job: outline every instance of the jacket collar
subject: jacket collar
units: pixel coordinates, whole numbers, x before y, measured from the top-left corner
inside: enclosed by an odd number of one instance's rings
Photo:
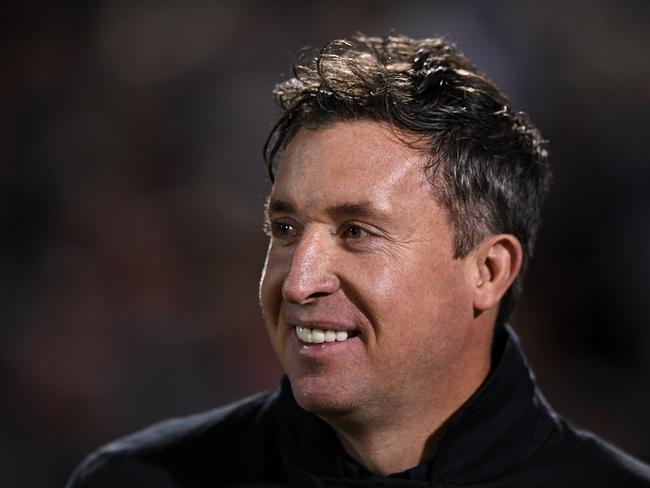
[[[548,405],[537,387],[516,335],[510,326],[505,325],[496,329],[493,348],[492,369],[486,380],[467,402],[452,417],[446,427],[435,457],[426,463],[390,477],[392,486],[399,486],[406,479],[411,487],[416,479],[427,485],[441,483],[464,484],[497,479],[515,470],[537,452],[554,429],[555,414]],[[344,485],[353,486],[357,480],[379,479],[354,462],[344,451],[333,429],[314,415],[303,410],[295,403],[288,380],[284,377],[282,384],[278,414],[279,434],[286,449],[281,453],[285,467],[294,481],[306,484],[316,478],[345,481]]]

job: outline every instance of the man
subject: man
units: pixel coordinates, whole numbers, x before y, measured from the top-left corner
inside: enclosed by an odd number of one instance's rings
[[[267,208],[270,242],[260,288],[260,299],[271,342],[287,375],[280,388],[207,413],[164,423],[111,444],[94,454],[77,471],[68,486],[476,486],[505,487],[650,486],[650,468],[599,439],[569,424],[551,409],[537,388],[514,333],[505,323],[521,289],[521,282],[532,253],[549,176],[546,149],[539,133],[522,113],[514,111],[497,87],[473,67],[454,47],[442,39],[358,38],[355,44],[337,40],[324,47],[312,62],[294,69],[295,77],[279,85],[274,92],[283,110],[264,151],[273,185]]]

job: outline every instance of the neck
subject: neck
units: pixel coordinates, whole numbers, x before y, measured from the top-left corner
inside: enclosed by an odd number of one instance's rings
[[[382,405],[380,410],[370,414],[366,410],[362,416],[351,414],[344,417],[320,417],[334,428],[346,452],[369,471],[380,476],[384,476],[405,471],[433,458],[447,423],[454,413],[460,409],[481,385],[489,373],[490,365],[490,357],[489,352],[479,361],[474,360],[467,364],[436,379],[432,379],[427,387],[418,388],[413,395],[405,395],[400,404]]]
[[[345,451],[354,459],[372,473],[383,476],[404,471],[430,459],[434,456],[441,436],[444,429],[444,423],[431,430],[423,429],[417,423],[401,428],[396,427],[380,429],[372,428],[366,431],[351,433],[347,431],[336,429],[337,434]]]

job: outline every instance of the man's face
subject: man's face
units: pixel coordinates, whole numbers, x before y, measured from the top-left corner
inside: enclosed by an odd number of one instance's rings
[[[445,210],[437,203],[422,170],[425,158],[396,138],[385,125],[375,122],[338,122],[320,129],[301,129],[288,145],[279,165],[268,208],[271,238],[260,288],[261,303],[273,347],[290,380],[296,400],[305,409],[321,415],[352,414],[363,411],[380,415],[384,411],[421,398],[422,394],[444,376],[452,374],[461,357],[467,356],[473,310],[467,260],[454,258],[453,235]]]

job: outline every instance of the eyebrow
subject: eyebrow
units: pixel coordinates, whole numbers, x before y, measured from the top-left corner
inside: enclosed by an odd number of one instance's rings
[[[265,214],[270,215],[280,213],[295,213],[295,207],[290,203],[282,200],[278,200],[269,198],[266,203],[265,207]]]
[[[389,220],[387,214],[370,203],[366,201],[360,202],[347,202],[330,206],[326,208],[326,213],[333,218],[370,218],[384,220]],[[279,213],[296,213],[296,207],[291,203],[283,200],[269,199],[266,208],[266,212],[268,216]]]
[[[344,203],[328,207],[326,211],[331,217],[358,218],[385,218],[384,213],[379,210],[369,202],[356,202],[352,203]]]

